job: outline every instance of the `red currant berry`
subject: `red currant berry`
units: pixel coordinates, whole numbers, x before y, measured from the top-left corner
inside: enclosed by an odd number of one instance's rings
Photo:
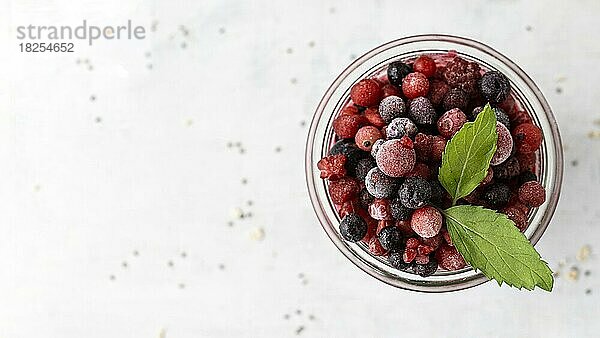
[[[417,72],[408,74],[403,80],[402,83],[402,90],[405,96],[410,99],[414,99],[421,96],[426,96],[429,90],[429,82],[426,76],[421,73],[415,73]]]
[[[436,72],[436,65],[434,60],[430,57],[426,55],[420,55],[415,61],[413,65],[413,68],[415,72],[417,72],[421,73],[427,77],[432,77]]]

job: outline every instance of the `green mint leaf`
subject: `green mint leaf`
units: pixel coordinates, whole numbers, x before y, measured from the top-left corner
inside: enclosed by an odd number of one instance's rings
[[[536,286],[551,292],[553,285],[553,278],[552,271],[527,239],[505,215],[479,206],[461,205],[444,210],[447,226],[453,244],[471,266],[476,269],[481,270],[484,275],[490,279],[495,279],[501,286],[503,282],[511,286],[531,290]]]
[[[453,206],[457,200],[470,194],[486,176],[492,157],[496,150],[497,133],[496,130],[496,116],[488,103],[480,114],[478,114],[475,121],[466,123],[452,138],[446,145],[442,158],[442,164],[440,169],[438,178],[443,187],[447,190],[453,200]]]

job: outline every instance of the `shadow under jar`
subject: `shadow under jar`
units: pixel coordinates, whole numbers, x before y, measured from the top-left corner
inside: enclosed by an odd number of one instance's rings
[[[534,124],[541,128],[543,135],[543,142],[537,153],[536,173],[538,180],[546,190],[547,198],[545,203],[539,207],[531,209],[528,216],[528,226],[524,233],[534,246],[546,229],[552,217],[558,201],[562,181],[563,157],[560,135],[554,116],[544,96],[528,75],[508,58],[482,43],[465,38],[445,35],[419,35],[392,41],[376,48],[361,56],[343,71],[330,86],[321,100],[313,117],[307,141],[305,157],[306,180],[312,205],[323,228],[336,247],[353,263],[363,271],[387,284],[404,289],[425,292],[444,292],[455,291],[479,285],[489,280],[480,272],[476,272],[470,266],[456,271],[447,271],[440,269],[432,276],[426,277],[398,270],[390,266],[385,257],[377,257],[370,254],[367,245],[361,242],[351,243],[344,240],[339,233],[340,218],[336,208],[329,197],[327,181],[320,178],[317,162],[326,155],[336,139],[332,126],[333,121],[343,107],[347,105],[350,99],[350,88],[361,79],[372,77],[384,71],[389,63],[398,60],[411,60],[423,54],[434,55],[442,55],[452,52],[464,59],[476,62],[486,71],[497,70],[507,76],[511,83],[511,93],[517,105],[529,113]]]

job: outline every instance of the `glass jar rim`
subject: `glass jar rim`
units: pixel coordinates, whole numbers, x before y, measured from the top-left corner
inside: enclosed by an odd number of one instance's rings
[[[406,59],[406,54],[420,52],[432,45],[441,44],[436,50],[440,52],[456,51],[461,56],[472,57],[465,49],[478,56],[480,62],[488,61],[494,63],[493,68],[501,67],[514,85],[513,80],[518,85],[517,89],[523,91],[521,99],[525,101],[528,111],[537,125],[541,127],[545,135],[541,157],[544,175],[541,179],[549,195],[545,204],[530,215],[528,222],[536,221],[535,227],[527,230],[526,237],[535,245],[546,229],[555,210],[559,198],[563,171],[563,158],[560,134],[552,110],[540,90],[526,73],[512,61],[487,45],[471,39],[451,35],[427,34],[406,37],[388,42],[369,51],[350,64],[330,85],[318,106],[310,126],[306,147],[305,169],[309,196],[317,217],[328,236],[340,251],[355,265],[370,275],[390,285],[409,290],[425,292],[443,292],[461,290],[481,284],[489,280],[480,272],[473,271],[471,267],[455,272],[445,272],[426,278],[411,274],[387,269],[382,265],[376,262],[376,258],[367,256],[363,248],[359,248],[357,244],[351,244],[342,240],[335,226],[339,223],[339,217],[331,210],[332,205],[327,196],[325,184],[319,178],[316,163],[324,154],[324,147],[319,145],[321,136],[326,139],[331,120],[339,109],[331,109],[337,105],[331,103],[338,98],[337,107],[342,99],[347,99],[350,83],[355,82],[382,64],[387,64],[393,59]],[[389,53],[395,48],[401,48],[413,45],[414,50],[407,49],[401,54]],[[354,80],[348,79],[352,76]]]

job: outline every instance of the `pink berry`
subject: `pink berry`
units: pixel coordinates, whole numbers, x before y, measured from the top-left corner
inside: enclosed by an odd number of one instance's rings
[[[405,96],[410,99],[414,99],[421,96],[426,96],[429,90],[429,82],[426,76],[421,73],[414,72],[407,75],[402,81],[402,90]]]
[[[393,177],[401,177],[407,174],[413,170],[416,160],[415,152],[409,138],[405,136],[401,139],[395,139],[384,142],[379,148],[376,157],[376,162],[380,170],[387,175]]]
[[[370,152],[373,145],[377,140],[383,138],[380,130],[373,126],[365,126],[360,128],[356,134],[355,138],[355,142],[358,147],[363,150]]]
[[[417,255],[414,260],[416,264],[422,265],[427,264],[429,263],[429,259],[430,260],[428,255]]]
[[[530,123],[525,123],[517,125],[514,129],[513,134],[514,140],[516,144],[517,151],[520,153],[531,153],[536,151],[540,146],[542,142],[542,132],[540,128]]]
[[[503,123],[497,122],[496,126],[496,130],[498,137],[497,139],[496,150],[491,160],[491,165],[498,165],[506,161],[510,156],[512,152],[513,146],[513,140],[510,133],[508,129]]]
[[[383,92],[379,83],[372,79],[363,79],[357,83],[351,88],[350,95],[351,98],[354,103],[360,106],[366,107],[373,106],[379,103],[383,95]]]
[[[417,162],[414,167],[412,171],[405,176],[408,177],[420,177],[428,180],[429,179],[431,175],[431,171],[429,167],[425,164],[421,162]]]
[[[385,199],[375,199],[369,206],[368,210],[371,217],[376,220],[393,220],[392,216],[389,201]]]
[[[424,238],[428,238],[433,237],[439,233],[442,226],[442,216],[440,212],[433,207],[429,206],[425,206],[414,211],[411,220],[411,227],[415,232],[418,235]]]
[[[436,65],[434,60],[430,57],[426,55],[420,55],[415,61],[413,65],[414,72],[415,71],[421,73],[427,77],[429,77],[433,76],[436,72]]]
[[[440,267],[446,270],[452,271],[461,269],[466,266],[466,262],[462,256],[455,247],[447,245],[443,245],[437,250],[436,254],[436,258]]]
[[[386,123],[381,116],[378,111],[378,107],[372,107],[365,110],[364,116],[368,122],[370,124],[378,128],[383,128],[386,124]]]
[[[420,244],[420,242],[417,238],[413,237],[407,239],[406,244],[406,248],[413,249],[417,249]]]
[[[421,243],[431,248],[432,252],[438,249],[441,244],[443,240],[443,237],[441,233],[437,235],[429,238],[424,238]]]
[[[438,130],[443,137],[450,139],[457,132],[458,132],[467,121],[466,115],[458,108],[455,108],[450,110],[445,113],[439,118],[437,122],[437,126]]]
[[[417,253],[416,249],[414,249],[406,248],[403,254],[403,259],[405,263],[410,263],[416,258],[417,254]]]
[[[518,193],[519,200],[524,204],[529,207],[538,207],[544,203],[546,199],[546,193],[544,187],[539,183],[535,181],[530,181],[525,183],[519,188]]]
[[[432,136],[427,134],[419,133],[415,136],[414,147],[417,158],[417,160],[424,162],[429,162],[431,156],[432,144]]]

